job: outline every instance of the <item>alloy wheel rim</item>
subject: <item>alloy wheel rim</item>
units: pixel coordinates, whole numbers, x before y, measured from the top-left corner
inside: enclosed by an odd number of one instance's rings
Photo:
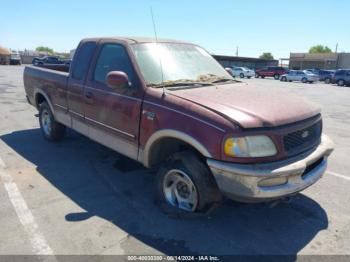
[[[42,113],[41,120],[43,129],[46,135],[50,135],[51,131],[51,120],[49,112],[45,109],[44,109]]]
[[[164,177],[163,184],[163,191],[166,201],[171,205],[183,210],[190,212],[194,212],[198,205],[198,193],[196,187],[190,177],[184,172],[180,170],[176,169],[171,169],[173,170],[168,171]]]

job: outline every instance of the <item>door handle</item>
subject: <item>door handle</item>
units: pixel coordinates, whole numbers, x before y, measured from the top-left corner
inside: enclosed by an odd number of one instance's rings
[[[87,92],[86,91],[85,96],[87,99],[92,99],[93,97],[93,93],[91,92]]]

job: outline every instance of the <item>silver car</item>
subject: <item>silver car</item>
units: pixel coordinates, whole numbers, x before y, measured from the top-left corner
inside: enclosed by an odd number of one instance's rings
[[[232,72],[233,70],[233,76],[237,77],[239,76],[241,78],[246,78],[244,77],[250,78],[255,76],[255,71],[245,67],[233,67]]]
[[[291,70],[286,74],[282,75],[280,79],[282,81],[290,81],[288,82],[296,81],[300,81],[304,83],[312,83],[316,81],[319,81],[319,76],[308,71],[304,70],[305,71],[299,70]]]

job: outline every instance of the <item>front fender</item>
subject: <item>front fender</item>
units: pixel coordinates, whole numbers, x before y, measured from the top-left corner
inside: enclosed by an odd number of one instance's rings
[[[157,131],[151,135],[151,136],[147,141],[145,147],[143,151],[139,153],[138,160],[143,163],[144,167],[149,167],[150,165],[150,153],[153,145],[155,145],[157,141],[158,141],[163,138],[174,138],[182,141],[192,146],[199,152],[204,156],[208,158],[212,158],[212,156],[209,152],[205,147],[205,146],[196,140],[196,139],[189,135],[180,131],[169,129],[163,129]]]

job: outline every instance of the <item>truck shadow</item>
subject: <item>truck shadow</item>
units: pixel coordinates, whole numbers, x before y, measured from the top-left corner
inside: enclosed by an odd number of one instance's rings
[[[126,161],[116,153],[70,130],[66,139],[58,143],[50,143],[44,140],[39,129],[33,129],[13,132],[0,137],[5,143],[22,157],[37,166],[37,171],[54,186],[70,199],[86,211],[79,213],[62,214],[62,219],[68,222],[78,222],[97,216],[111,222],[130,235],[120,244],[125,253],[134,254],[141,253],[145,245],[169,255],[207,254],[214,255],[227,255],[231,254],[247,255],[269,254],[290,255],[283,260],[295,261],[297,253],[311,241],[318,232],[328,227],[328,219],[326,213],[318,203],[302,194],[296,195],[290,203],[282,203],[274,207],[266,204],[242,204],[226,200],[221,207],[210,216],[204,216],[191,219],[172,219],[163,214],[154,202],[153,187],[154,173],[132,162]],[[120,163],[123,163],[123,171],[120,170]]]

